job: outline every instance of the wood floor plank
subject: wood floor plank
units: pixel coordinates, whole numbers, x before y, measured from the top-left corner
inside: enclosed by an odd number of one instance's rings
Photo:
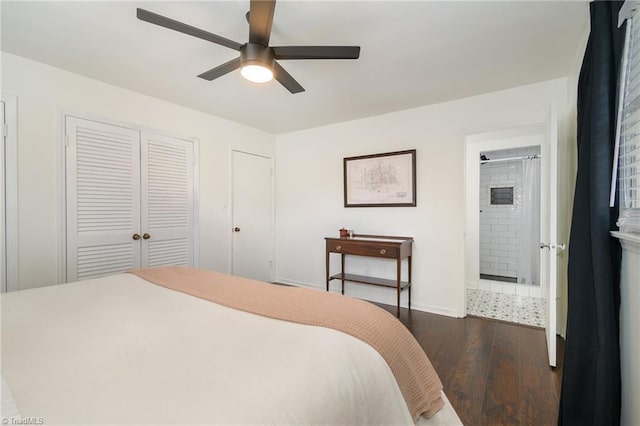
[[[453,349],[462,354],[454,369],[454,374],[443,379],[446,384],[445,391],[452,404],[456,407],[464,424],[473,424],[481,417],[483,404],[487,387],[487,380],[490,366],[493,343],[495,336],[495,324],[485,324],[482,320],[471,319],[466,321],[464,345]]]
[[[481,425],[514,425],[521,424],[520,401],[519,393],[520,389],[519,380],[520,355],[519,350],[519,328],[501,323],[495,323],[495,335],[492,346],[491,361],[487,381],[487,388],[491,390],[486,392],[482,408]]]
[[[558,365],[554,370],[548,366],[544,330],[521,325],[471,317],[460,319],[431,314],[414,310],[410,313],[405,309],[401,309],[400,319],[414,335],[429,357],[443,383],[445,391],[452,405],[465,425],[471,426],[480,425],[557,425],[558,407],[562,374],[564,341],[558,337]],[[394,314],[396,306],[378,305]]]
[[[526,338],[521,339],[521,348],[522,364],[520,370],[521,390],[520,394],[521,400],[521,409],[528,424],[541,425],[550,425],[557,423],[557,412],[559,404],[558,394],[555,389],[557,385],[557,375],[546,361],[547,356],[545,336],[541,333],[534,334],[530,333]]]

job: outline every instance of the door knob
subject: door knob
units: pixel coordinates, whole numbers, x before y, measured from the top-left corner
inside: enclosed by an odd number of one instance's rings
[[[234,232],[240,232],[240,228],[239,227],[235,227],[234,230]]]
[[[540,244],[540,248],[543,249],[545,248],[550,249],[555,249],[561,251],[566,249],[566,245],[564,243],[558,244],[546,244],[541,242]]]
[[[134,235],[133,233],[132,239],[135,240],[139,240],[141,238],[139,234],[135,233]]]
[[[150,234],[146,233],[144,233],[142,237],[142,238],[146,240],[150,238],[151,237]]]

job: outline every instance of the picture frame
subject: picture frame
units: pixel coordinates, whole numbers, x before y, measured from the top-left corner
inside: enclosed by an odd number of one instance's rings
[[[344,158],[343,163],[344,191],[344,207],[417,207],[416,192],[416,149],[408,150]]]

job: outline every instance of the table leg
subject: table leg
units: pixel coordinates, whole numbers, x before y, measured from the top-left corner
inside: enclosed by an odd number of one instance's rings
[[[330,271],[330,252],[328,251],[326,251],[326,289],[327,293],[329,291]]]
[[[398,257],[397,260],[397,311],[397,315],[398,319],[400,315],[400,306],[401,284],[401,269],[402,261],[400,257]]]
[[[341,281],[342,285],[341,292],[343,296],[344,294],[344,285],[345,281],[344,278],[345,260],[345,255],[341,253]]]
[[[410,311],[411,309],[411,297],[412,277],[412,257],[408,255],[408,307]]]

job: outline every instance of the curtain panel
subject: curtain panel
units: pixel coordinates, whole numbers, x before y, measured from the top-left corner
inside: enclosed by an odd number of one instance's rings
[[[617,26],[618,12],[623,2],[594,1],[590,4],[591,30],[578,82],[578,166],[569,249],[568,294],[568,313],[562,389],[558,424],[563,425],[618,425],[620,421],[620,408],[619,281],[621,253],[618,241],[610,236],[609,232],[616,229],[617,207],[609,208],[609,194],[614,151],[617,90],[625,29]]]

